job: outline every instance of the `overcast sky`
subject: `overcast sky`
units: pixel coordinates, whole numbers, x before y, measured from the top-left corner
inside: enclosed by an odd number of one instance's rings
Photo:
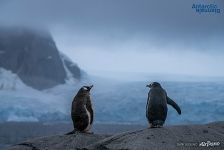
[[[91,74],[106,76],[119,76],[119,73],[125,73],[129,75],[134,72],[141,73],[182,74],[188,75],[211,76],[224,76],[224,0],[171,0],[167,1],[161,0],[59,0],[0,0],[0,25],[25,25],[39,27],[47,27],[51,32],[60,51],[66,54],[84,70]],[[197,14],[192,7],[193,4],[216,4],[221,11],[221,14],[207,13]]]

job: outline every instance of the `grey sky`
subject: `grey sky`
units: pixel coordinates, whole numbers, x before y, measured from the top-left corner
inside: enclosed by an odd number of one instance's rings
[[[79,64],[83,69],[92,74],[102,75],[106,72],[134,72],[187,74],[194,75],[224,76],[224,70],[220,69],[224,64],[224,1],[222,0],[171,0],[167,1],[161,0],[62,0],[6,0],[0,0],[0,24],[7,25],[13,25],[44,26],[50,29],[60,50],[66,54],[73,60]],[[210,13],[200,14],[196,13],[192,8],[192,4],[216,4],[221,10],[221,14],[214,14]]]

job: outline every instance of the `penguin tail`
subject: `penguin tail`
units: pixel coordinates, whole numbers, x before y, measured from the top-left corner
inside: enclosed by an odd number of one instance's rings
[[[69,135],[77,133],[76,132],[75,128],[74,130],[65,134],[65,135]]]

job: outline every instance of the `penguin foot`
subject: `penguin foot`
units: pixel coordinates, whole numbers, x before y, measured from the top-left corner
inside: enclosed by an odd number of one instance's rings
[[[73,130],[73,131],[67,133],[64,135],[69,135],[74,134],[78,131],[77,130]]]
[[[155,120],[150,123],[150,128],[161,128],[163,126],[164,122],[165,121],[159,120]]]
[[[151,124],[150,123],[149,128],[162,128],[162,125],[155,125]]]
[[[163,126],[159,125],[156,125],[156,128],[161,128]]]
[[[84,131],[83,132],[83,133],[88,134],[94,134],[94,132]]]

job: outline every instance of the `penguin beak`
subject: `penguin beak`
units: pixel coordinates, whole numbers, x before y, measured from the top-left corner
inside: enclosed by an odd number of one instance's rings
[[[93,86],[92,84],[90,87],[89,85],[89,90],[91,90]]]
[[[88,87],[88,91],[90,91],[92,89],[93,85],[92,85]]]
[[[151,88],[151,84],[147,85],[145,86]]]

